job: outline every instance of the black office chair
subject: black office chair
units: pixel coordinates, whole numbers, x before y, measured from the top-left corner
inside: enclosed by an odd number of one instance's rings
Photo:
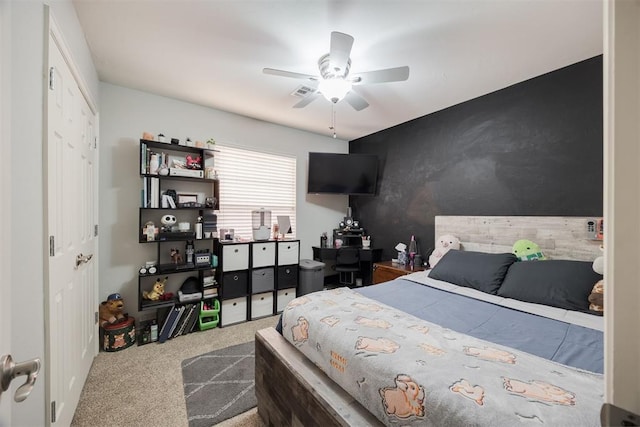
[[[355,274],[360,271],[359,258],[359,249],[356,247],[342,247],[337,250],[335,268],[334,266],[335,271],[339,272],[339,284],[351,286],[355,284]]]

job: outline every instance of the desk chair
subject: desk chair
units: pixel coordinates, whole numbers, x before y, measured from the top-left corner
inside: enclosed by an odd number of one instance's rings
[[[345,285],[352,286],[355,282],[355,273],[360,272],[359,257],[359,248],[355,247],[342,247],[337,250],[335,267],[335,271],[339,272],[339,283]]]

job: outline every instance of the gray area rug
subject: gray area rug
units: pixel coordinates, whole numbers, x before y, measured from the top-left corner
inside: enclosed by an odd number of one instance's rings
[[[209,427],[246,411],[257,405],[255,394],[255,346],[253,341],[246,343],[224,348],[189,359],[182,361],[182,371],[185,397],[189,427]]]

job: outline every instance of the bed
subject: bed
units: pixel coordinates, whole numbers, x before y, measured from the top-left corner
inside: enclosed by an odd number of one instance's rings
[[[556,425],[599,425],[599,412],[603,400],[602,369],[602,317],[591,314],[584,302],[587,283],[598,278],[587,266],[599,253],[598,244],[585,235],[586,218],[512,217],[436,217],[436,235],[455,234],[462,240],[464,250],[445,256],[433,271],[416,273],[393,281],[356,290],[342,288],[307,295],[294,300],[282,314],[282,336],[272,328],[256,333],[256,389],[259,416],[268,425],[514,425],[522,423]],[[506,254],[515,238],[535,239],[552,261],[517,262]],[[532,286],[541,277],[546,277],[542,286]]]

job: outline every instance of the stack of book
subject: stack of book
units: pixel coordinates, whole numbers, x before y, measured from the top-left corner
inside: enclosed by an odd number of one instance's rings
[[[159,178],[149,177],[143,177],[143,187],[141,197],[142,197],[141,204],[143,208],[160,208],[160,185]]]
[[[162,343],[169,339],[194,331],[198,329],[198,320],[200,312],[200,302],[174,306],[170,308],[163,321],[158,324],[162,324],[158,338],[158,342]]]
[[[167,153],[163,152],[158,152],[152,151],[144,142],[140,144],[141,153],[140,158],[140,173],[143,175],[157,175],[159,171],[161,165],[169,165],[169,159]]]

